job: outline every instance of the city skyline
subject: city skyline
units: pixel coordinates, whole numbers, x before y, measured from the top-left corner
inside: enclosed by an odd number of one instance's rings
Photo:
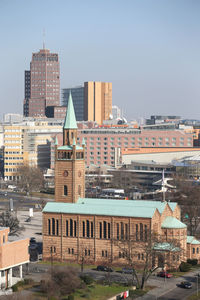
[[[155,115],[175,114],[187,118],[199,118],[200,100],[199,82],[200,78],[199,57],[200,43],[198,38],[200,25],[198,14],[200,5],[198,1],[138,1],[103,1],[99,2],[87,1],[60,1],[56,8],[53,1],[28,1],[21,0],[16,3],[7,1],[0,1],[0,33],[3,41],[0,52],[2,60],[0,76],[1,87],[0,96],[2,108],[0,117],[5,113],[22,113],[22,103],[24,96],[24,71],[28,68],[32,53],[37,52],[43,47],[43,28],[46,32],[45,47],[52,52],[57,52],[60,58],[61,78],[61,89],[80,84],[86,81],[107,81],[113,83],[113,105],[118,105],[126,116],[130,119]]]

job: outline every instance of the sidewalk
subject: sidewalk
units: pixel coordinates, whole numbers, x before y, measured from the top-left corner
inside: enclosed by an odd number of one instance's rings
[[[159,285],[155,288],[148,292],[148,293],[141,297],[139,297],[136,299],[143,300],[154,300],[162,296],[166,293],[169,292],[177,287],[177,283],[178,284],[182,281],[186,281],[188,277],[194,277],[199,271],[200,273],[200,269],[196,269],[196,270],[189,272],[177,278],[173,278],[172,280],[167,279],[162,282],[160,280],[159,282],[154,279],[153,281],[153,275],[151,278],[148,283],[149,284],[153,286],[155,282],[155,285],[159,283]]]

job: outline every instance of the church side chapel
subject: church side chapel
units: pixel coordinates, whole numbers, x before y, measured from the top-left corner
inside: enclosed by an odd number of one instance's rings
[[[181,222],[181,213],[180,208],[176,202],[137,200],[94,199],[85,197],[85,140],[81,141],[81,145],[77,145],[77,126],[71,93],[68,102],[68,107],[63,128],[63,146],[59,146],[56,140],[55,151],[55,201],[47,203],[43,210],[43,260],[47,260],[79,262],[83,259],[89,263],[96,264],[108,264],[123,265],[127,263],[127,255],[136,264],[140,264],[144,263],[148,245],[152,232],[155,237],[155,241],[151,241],[155,256],[152,259],[152,266],[165,264],[167,261],[170,266],[177,267],[183,261],[189,259],[197,259],[200,263],[200,242],[193,237],[187,235],[187,226]]]

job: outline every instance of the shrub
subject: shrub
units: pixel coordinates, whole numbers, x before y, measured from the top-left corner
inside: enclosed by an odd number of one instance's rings
[[[180,271],[182,272],[186,272],[190,270],[191,269],[191,265],[190,264],[185,262],[181,262],[180,266],[179,267]]]
[[[92,284],[94,281],[92,277],[87,275],[81,275],[80,277],[82,281],[84,281],[85,284],[88,285]]]
[[[69,295],[68,298],[68,300],[74,300],[74,295]]]
[[[12,286],[12,290],[13,292],[17,292],[18,291],[18,287],[16,283],[15,285]]]
[[[193,266],[196,265],[197,265],[198,261],[197,259],[187,259],[187,263],[188,263]]]

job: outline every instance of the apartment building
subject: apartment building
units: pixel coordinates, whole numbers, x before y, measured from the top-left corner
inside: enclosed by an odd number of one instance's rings
[[[25,163],[27,163],[31,166],[36,166],[42,169],[50,168],[51,158],[51,144],[53,140],[52,136],[54,136],[60,132],[62,132],[62,121],[56,120],[46,119],[42,120],[37,120],[29,121],[26,120],[20,123],[4,124],[4,177],[9,180],[16,180],[18,177],[18,168]]]

